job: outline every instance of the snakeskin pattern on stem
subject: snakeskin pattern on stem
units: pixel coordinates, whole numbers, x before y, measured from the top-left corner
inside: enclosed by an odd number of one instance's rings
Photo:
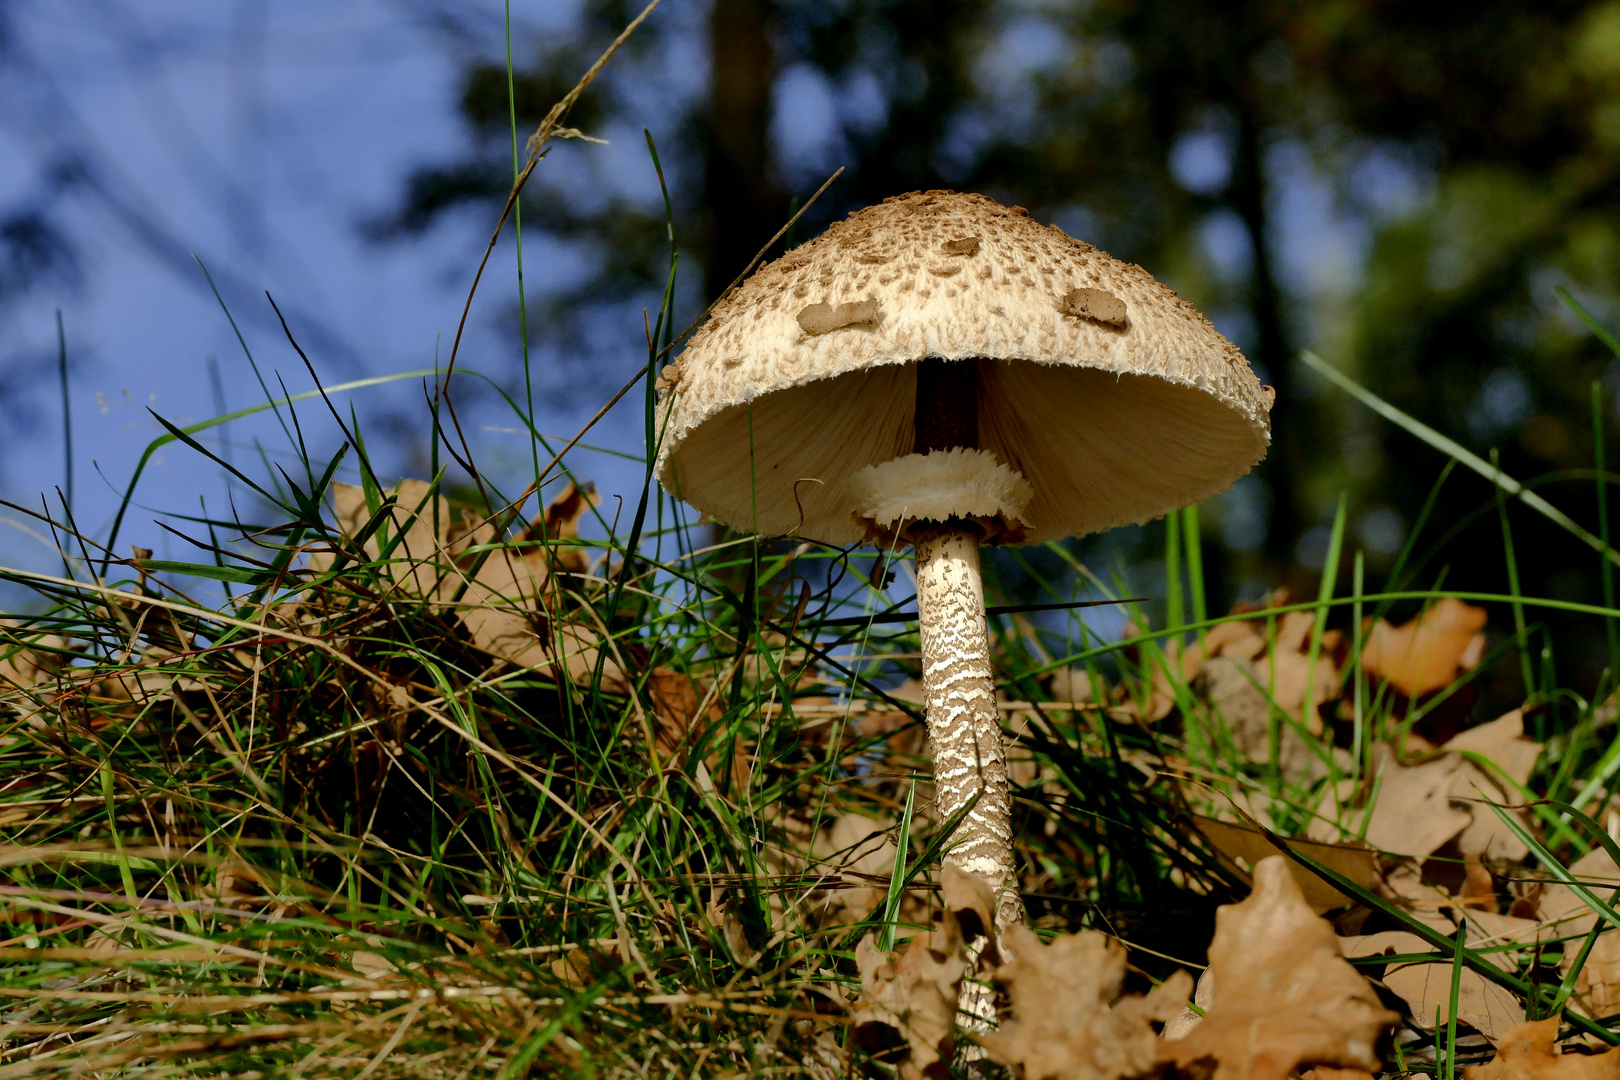
[[[1004,745],[995,702],[979,560],[979,540],[975,530],[947,524],[922,533],[916,540],[915,553],[927,724],[934,766],[937,808],[942,819],[952,816],[979,792],[979,799],[953,835],[947,861],[987,883],[997,898],[997,929],[1022,920],[1022,908],[1014,875],[1009,786]]]

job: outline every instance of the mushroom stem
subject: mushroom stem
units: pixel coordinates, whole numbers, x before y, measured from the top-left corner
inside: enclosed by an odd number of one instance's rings
[[[914,541],[925,704],[939,815],[948,820],[978,795],[953,837],[946,861],[988,885],[996,899],[996,930],[1022,921],[1023,911],[1014,873],[1009,787],[1005,750],[994,694],[976,529],[949,523],[917,531]]]
[[[914,548],[926,718],[934,767],[937,811],[948,820],[977,797],[952,836],[945,862],[986,883],[995,901],[994,927],[964,943],[968,970],[959,992],[958,1009],[970,1030],[985,1031],[995,1028],[996,1012],[993,989],[977,975],[992,934],[998,943],[1004,928],[1024,918],[1014,867],[1008,774],[991,667],[979,551],[981,533],[974,525],[953,517],[944,522],[917,522],[908,533]],[[929,358],[918,364],[913,448],[918,453],[978,448],[978,361]],[[970,1062],[983,1059],[982,1049],[971,1045],[965,1055]]]

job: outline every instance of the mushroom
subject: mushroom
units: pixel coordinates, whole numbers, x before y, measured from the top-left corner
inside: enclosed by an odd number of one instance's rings
[[[1270,439],[1268,395],[1239,351],[1190,305],[1144,271],[981,195],[936,191],[901,195],[858,212],[761,269],[721,302],[660,379],[665,426],[657,468],[665,489],[735,529],[843,544],[904,542],[914,548],[927,722],[940,818],[947,819],[976,797],[944,859],[992,889],[997,930],[1023,919],[1013,860],[1009,786],[988,645],[979,551],[981,544],[1038,543],[1145,521],[1223,491],[1264,456]]]

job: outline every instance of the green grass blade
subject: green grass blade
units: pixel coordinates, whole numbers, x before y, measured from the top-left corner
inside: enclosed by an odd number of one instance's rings
[[[1341,495],[1336,511],[1328,549],[1324,562],[1318,594],[1314,628],[1309,650],[1307,674],[1302,708],[1307,711],[1313,707],[1314,682],[1320,654],[1321,642],[1334,593],[1341,557],[1347,514],[1347,496]]]
[[[1591,408],[1593,435],[1596,498],[1600,538],[1607,553],[1610,549],[1609,517],[1607,506],[1608,475],[1606,469],[1605,427],[1603,417],[1603,398],[1601,381],[1594,380],[1591,387]],[[1620,623],[1612,617],[1604,621],[1610,661],[1608,690],[1620,685]],[[1606,558],[1600,558],[1601,581],[1605,606],[1615,608],[1615,595],[1612,563]]]
[[[1417,919],[1392,903],[1288,845],[1285,840],[1251,820],[1280,852],[1344,894],[1392,921],[1399,928],[1409,931],[1444,954],[1448,954],[1492,982],[1528,1000],[1534,999],[1539,992],[1538,986],[1497,967],[1476,950],[1460,947],[1452,937]],[[1570,1024],[1612,1046],[1620,1043],[1620,1034],[1584,1017],[1572,1015],[1567,1018]]]
[[[1164,520],[1165,552],[1166,626],[1174,628],[1182,627],[1185,621],[1180,563],[1180,553],[1182,530],[1179,510],[1173,510],[1166,514]]]
[[[1598,339],[1618,357],[1620,357],[1620,341],[1579,303],[1563,286],[1555,286],[1554,293],[1594,334]]]
[[[1530,643],[1526,623],[1516,554],[1502,486],[1496,485],[1494,493],[1503,543],[1505,567],[1508,579],[1510,594],[1513,598],[1512,608],[1523,683],[1526,700],[1534,699],[1536,691],[1536,684],[1530,652]],[[1491,452],[1493,469],[1498,463],[1498,453],[1494,448]]]
[[[1620,553],[1608,549],[1601,539],[1579,525],[1545,499],[1444,435],[1380,398],[1309,351],[1299,354],[1303,363],[1376,413],[1406,430],[1440,452],[1454,459],[1549,519],[1615,564],[1620,566]]]
[[[1503,823],[1530,851],[1542,864],[1554,879],[1565,885],[1603,921],[1620,930],[1620,914],[1611,906],[1600,900],[1591,889],[1570,873],[1561,860],[1551,852],[1512,815],[1499,805],[1486,799],[1485,803]]]
[[[147,572],[177,574],[208,580],[257,586],[273,581],[280,575],[274,570],[262,569],[258,570],[228,565],[198,564],[175,561],[151,559],[136,560],[136,565]]]
[[[1202,557],[1202,538],[1198,506],[1194,504],[1180,510],[1184,533],[1183,541],[1188,577],[1188,595],[1192,608],[1192,616],[1195,622],[1202,623],[1208,619],[1207,598],[1207,586],[1204,576]]]
[[[1445,1032],[1445,1052],[1442,1076],[1446,1080],[1454,1080],[1456,1056],[1456,1032],[1462,973],[1464,969],[1462,962],[1462,953],[1466,936],[1467,922],[1465,917],[1459,921],[1452,958],[1451,982]]]
[[[897,850],[883,909],[883,924],[879,946],[881,951],[887,953],[893,949],[896,930],[896,921],[902,900],[907,879],[906,869],[910,840],[910,832],[915,804],[916,782],[914,778],[910,786],[901,820],[899,824],[896,844]]]

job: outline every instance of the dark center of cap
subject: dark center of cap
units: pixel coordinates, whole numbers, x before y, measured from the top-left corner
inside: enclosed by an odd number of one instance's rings
[[[927,358],[917,364],[914,452],[919,453],[956,448],[978,449],[978,401],[979,359],[951,360]]]

